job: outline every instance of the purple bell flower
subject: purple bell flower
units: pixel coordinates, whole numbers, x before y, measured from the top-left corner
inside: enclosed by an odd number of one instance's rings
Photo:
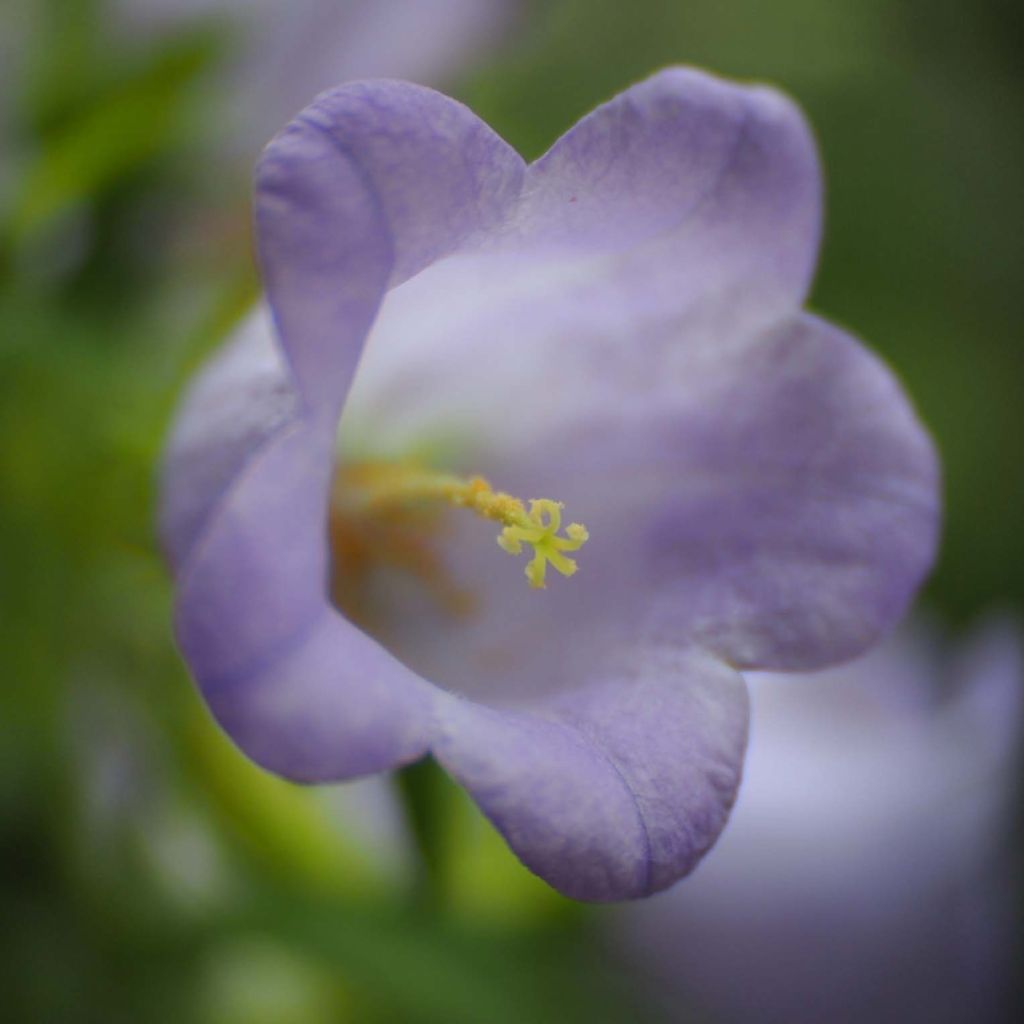
[[[748,696],[740,669],[816,669],[862,652],[901,617],[934,556],[939,516],[934,448],[891,373],[845,332],[802,310],[817,258],[822,181],[811,134],[797,108],[780,94],[677,67],[659,73],[591,113],[530,166],[463,106],[427,89],[388,80],[348,85],[320,96],[268,146],[257,169],[256,222],[267,303],[196,379],[180,412],[164,465],[161,532],[176,573],[178,643],[215,717],[250,758],[286,778],[320,783],[389,770],[431,753],[470,793],[529,868],[570,897],[602,901],[644,896],[685,876],[716,839],[737,793],[747,736]]]

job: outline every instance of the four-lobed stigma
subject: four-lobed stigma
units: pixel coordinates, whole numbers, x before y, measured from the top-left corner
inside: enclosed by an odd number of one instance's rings
[[[524,571],[532,588],[545,589],[548,564],[565,577],[572,576],[577,570],[577,562],[566,554],[580,549],[590,535],[581,523],[570,523],[561,534],[562,503],[548,499],[531,499],[528,510],[523,501],[509,494],[494,490],[482,476],[464,478],[405,463],[366,462],[347,465],[340,474],[336,486],[336,499],[348,506],[358,504],[365,513],[384,512],[426,501],[443,501],[451,505],[468,509],[481,517],[501,524],[503,528],[496,539],[500,547],[511,555],[521,555],[525,545],[532,550],[532,556]]]

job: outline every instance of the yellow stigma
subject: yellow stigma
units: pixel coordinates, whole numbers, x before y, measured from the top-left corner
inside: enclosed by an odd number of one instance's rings
[[[465,478],[433,471],[418,466],[398,463],[360,463],[345,467],[338,475],[335,487],[335,504],[350,508],[356,506],[365,513],[387,513],[425,501],[440,501],[470,510],[482,518],[501,524],[503,528],[497,538],[498,545],[509,554],[520,555],[526,544],[533,554],[524,570],[531,587],[543,590],[548,564],[565,577],[572,576],[577,570],[577,563],[565,553],[577,551],[588,539],[589,533],[581,523],[571,523],[561,535],[562,503],[547,499],[530,500],[528,510],[523,501],[509,494],[497,491],[482,477]]]

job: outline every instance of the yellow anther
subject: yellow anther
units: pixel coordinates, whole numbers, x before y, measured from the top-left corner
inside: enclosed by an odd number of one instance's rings
[[[589,538],[588,532],[582,524],[572,522],[561,536],[562,504],[549,499],[530,500],[529,511],[521,500],[504,492],[495,492],[483,477],[462,478],[410,465],[394,464],[362,464],[348,467],[339,474],[335,490],[335,504],[343,508],[356,506],[363,512],[386,512],[427,500],[438,500],[469,509],[479,516],[503,525],[496,542],[511,555],[521,555],[525,543],[534,553],[524,571],[532,588],[544,589],[547,565],[567,577],[577,572],[577,562],[564,554],[579,549]]]

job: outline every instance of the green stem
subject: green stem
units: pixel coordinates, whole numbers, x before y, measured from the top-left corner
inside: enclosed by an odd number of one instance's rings
[[[449,782],[446,775],[434,759],[428,756],[398,771],[395,775],[395,782],[419,856],[413,882],[412,899],[417,908],[432,913],[440,912],[446,901],[446,853]]]

